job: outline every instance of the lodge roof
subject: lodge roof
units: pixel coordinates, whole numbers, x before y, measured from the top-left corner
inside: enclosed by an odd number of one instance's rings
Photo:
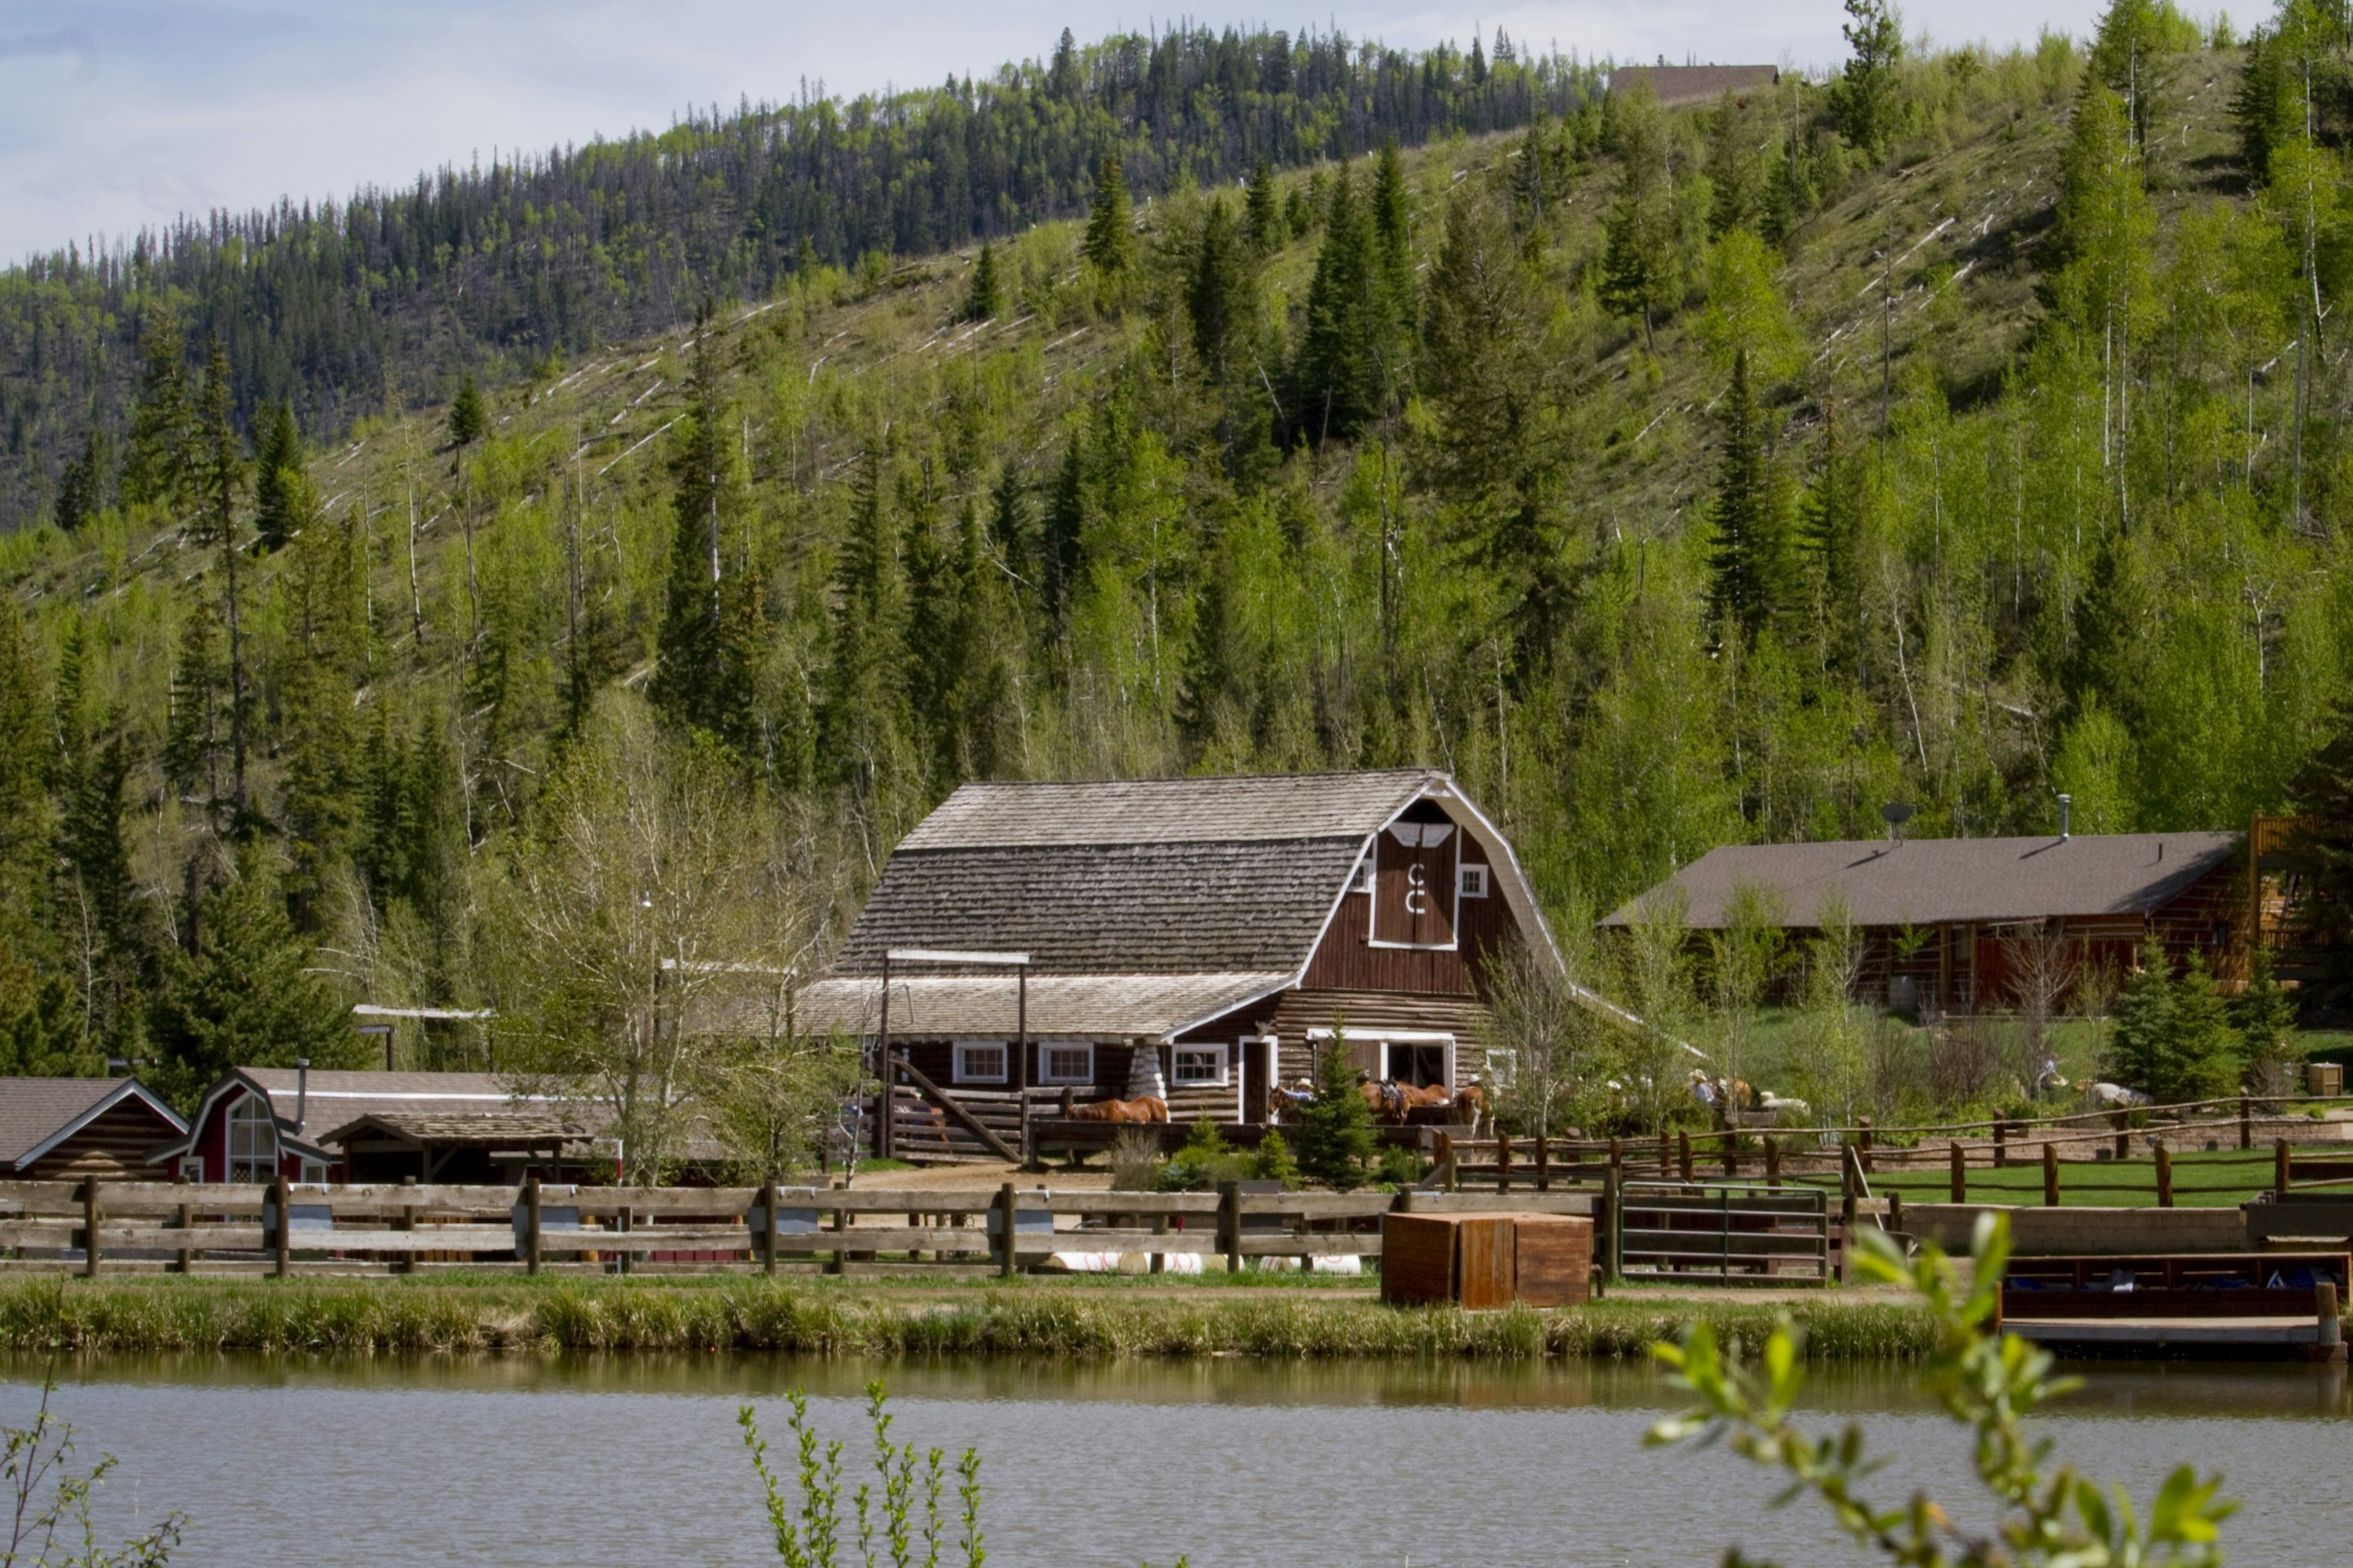
[[[135,1079],[0,1077],[0,1164],[21,1170],[83,1126],[125,1099],[142,1100],[162,1122],[175,1129],[182,1125],[176,1114]]]
[[[1067,784],[965,784],[902,842],[848,939],[835,970],[842,974],[878,973],[886,949],[921,947],[1028,952],[1034,974],[1192,975],[1294,971],[1305,963],[1368,838],[1426,793],[1452,797],[1451,781],[1431,769],[1360,773]]]
[[[1166,1038],[1282,988],[1294,979],[1290,969],[1198,974],[1036,975],[1028,982],[1027,1027],[1033,1039],[1060,1036]],[[1021,1015],[1016,979],[1010,975],[894,975],[891,982],[891,1026],[894,1036],[994,1038],[1013,1037]],[[804,987],[797,999],[799,1027],[810,1033],[839,1031],[856,1037],[873,1035],[880,1027],[881,992],[879,977],[836,977]]]
[[[1842,900],[1853,921],[1863,926],[1993,923],[2151,912],[2233,858],[2242,836],[2228,832],[2168,833],[1958,839],[1873,840],[1720,847],[1607,916],[1604,925],[1629,925],[1646,903],[1679,889],[1687,901],[1684,922],[1696,929],[1720,929],[1736,889],[1750,883],[1777,893],[1791,926],[1810,927],[1819,921],[1826,900]]]
[[[1727,90],[1741,94],[1778,83],[1778,68],[1768,65],[1730,66],[1623,66],[1610,72],[1607,89],[1612,94],[1630,89],[1639,81],[1647,81],[1662,108],[1713,100]]]

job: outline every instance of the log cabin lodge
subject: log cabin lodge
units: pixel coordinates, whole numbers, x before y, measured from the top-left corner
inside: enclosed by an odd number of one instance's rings
[[[1362,1071],[1419,1084],[1458,1084],[1486,1073],[1479,984],[1487,956],[1517,939],[1558,963],[1548,930],[1505,839],[1444,773],[1415,770],[1124,782],[969,784],[958,789],[897,846],[829,975],[798,993],[799,1027],[881,1042],[925,1092],[963,1101],[1165,1095],[1174,1121],[1264,1121],[1271,1086],[1310,1076],[1314,1054],[1336,1030]]]

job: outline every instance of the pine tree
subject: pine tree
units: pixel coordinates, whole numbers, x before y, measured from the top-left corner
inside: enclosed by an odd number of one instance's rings
[[[984,241],[974,268],[966,298],[959,313],[959,319],[968,321],[984,321],[995,319],[1003,311],[1003,289],[997,256],[992,243]]]
[[[1314,1097],[1300,1112],[1297,1159],[1300,1169],[1311,1179],[1340,1191],[1351,1189],[1366,1182],[1377,1147],[1371,1109],[1358,1088],[1356,1072],[1348,1058],[1344,1031],[1336,1026],[1315,1057]]]
[[[849,532],[839,556],[834,584],[828,666],[824,683],[820,763],[849,788],[859,804],[871,808],[884,793],[907,784],[911,757],[906,656],[907,587],[898,521],[884,493],[888,480],[887,456],[879,442],[869,448],[858,479]]]
[[[1641,322],[1646,348],[1654,353],[1656,316],[1672,300],[1672,280],[1678,268],[1670,199],[1666,142],[1655,101],[1644,82],[1625,95],[1611,95],[1620,163],[1618,184],[1604,219],[1604,252],[1599,294],[1603,304],[1616,315]]]
[[[0,947],[27,952],[48,906],[45,883],[53,831],[49,784],[53,746],[50,700],[46,680],[15,596],[0,594]]]
[[[93,721],[85,688],[86,647],[79,620],[70,626],[60,655],[54,705],[55,883],[51,904],[58,940],[79,991],[79,1008],[90,1032],[125,1056],[137,1037],[142,980],[152,963],[152,943],[131,867],[125,825],[128,784],[134,761],[130,744],[119,729],[101,735]]]
[[[1717,492],[1712,512],[1710,611],[1713,622],[1725,632],[1753,638],[1778,611],[1784,595],[1786,557],[1766,447],[1763,414],[1753,398],[1748,381],[1746,350],[1736,355],[1723,413],[1724,434]]]
[[[1409,199],[1396,143],[1385,142],[1376,158],[1371,199],[1372,229],[1385,331],[1392,334],[1411,325],[1415,318],[1415,265],[1411,247]]]
[[[1042,522],[1040,595],[1052,638],[1058,641],[1065,632],[1083,566],[1082,543],[1087,506],[1085,461],[1082,440],[1074,433],[1068,442],[1048,496]]]
[[[223,689],[227,680],[219,647],[217,623],[208,599],[200,596],[192,603],[185,618],[171,676],[167,726],[161,760],[165,782],[184,798],[196,793],[209,814],[223,797],[219,785],[220,725]]]
[[[1905,49],[1900,19],[1889,0],[1844,0],[1849,21],[1841,29],[1852,55],[1830,89],[1832,118],[1842,139],[1873,163],[1888,151],[1900,129],[1902,111],[1898,69]]]
[[[1816,635],[1823,669],[1851,677],[1859,671],[1866,612],[1862,599],[1863,498],[1859,458],[1847,449],[1841,436],[1835,402],[1826,405],[1815,467],[1800,506],[1804,543],[1811,557],[1816,595]]]
[[[2153,930],[2146,938],[2137,966],[2127,977],[2113,1010],[2113,1026],[2105,1068],[2118,1082],[2162,1100],[2157,1093],[2168,1070],[2168,1056],[2176,1028],[2176,1007],[2171,965],[2161,940]]]
[[[447,431],[451,446],[460,453],[483,437],[489,427],[489,416],[486,405],[477,388],[473,374],[469,370],[463,376],[459,391],[450,405],[447,420]]]
[[[86,436],[81,452],[66,465],[59,477],[53,506],[53,520],[59,531],[69,534],[77,531],[104,508],[107,458],[103,433],[94,424]]]
[[[2269,943],[2256,945],[2248,985],[2231,1004],[2230,1019],[2239,1037],[2240,1054],[2245,1067],[2243,1087],[2259,1093],[2278,1094],[2288,1089],[2290,1076],[2305,1051],[2296,1033],[2297,1011],[2295,1003],[2277,978],[2273,950]]]
[[[157,505],[184,518],[200,505],[203,441],[186,363],[186,345],[175,318],[159,310],[149,318],[141,336],[142,373],[132,416],[122,487],[125,501]]]
[[[1755,227],[1761,214],[1756,138],[1746,106],[1727,89],[1707,120],[1706,173],[1710,183],[1709,233],[1718,238],[1735,228]]]
[[[248,806],[247,776],[248,706],[239,591],[237,503],[245,472],[241,444],[230,420],[231,395],[227,353],[217,336],[212,341],[202,402],[202,426],[206,460],[204,472],[206,542],[216,547],[223,573],[228,655],[231,802],[235,820],[241,821]]]
[[[734,445],[728,438],[716,350],[712,307],[707,300],[698,315],[688,397],[690,411],[671,457],[673,533],[666,607],[658,645],[658,666],[648,693],[657,710],[673,724],[718,735],[733,721],[723,708],[732,679],[725,665],[723,531],[734,498]]]
[[[1213,198],[1205,216],[1185,298],[1195,352],[1218,402],[1218,440],[1229,480],[1241,477],[1243,430],[1259,423],[1249,417],[1255,406],[1240,360],[1246,353],[1257,314],[1255,271],[1245,237],[1236,233],[1231,214],[1223,197]]]
[[[1326,230],[1307,293],[1305,327],[1293,373],[1293,426],[1316,442],[1352,437],[1388,413],[1401,354],[1380,242],[1370,216],[1356,199],[1349,172],[1343,167],[1334,181]]]
[[[153,1034],[163,1058],[163,1080],[177,1098],[188,1099],[234,1066],[288,1067],[303,1058],[318,1068],[362,1066],[365,1047],[350,1025],[345,1005],[312,973],[312,951],[293,929],[271,868],[257,847],[239,854],[235,876],[199,893],[192,924],[198,937],[194,952],[174,952],[168,968],[169,982],[154,1006]]]
[[[2290,954],[2304,975],[2303,992],[2315,1002],[2330,1006],[2353,1005],[2353,698],[2337,702],[2329,717],[2333,735],[2290,784],[2290,804],[2298,822],[2282,853],[2283,869],[2294,879],[2298,890]]]
[[[1250,177],[1246,195],[1245,226],[1249,242],[1258,254],[1265,257],[1282,247],[1288,237],[1277,199],[1276,184],[1270,162],[1262,154],[1258,160]]]
[[[2159,1082],[2149,1090],[2160,1103],[2181,1103],[2221,1098],[2237,1090],[2242,1079],[2241,1037],[2231,1023],[2228,1005],[2216,988],[2201,952],[2193,948],[2185,961],[2174,987],[2173,1026],[2165,1041]]]
[[[1134,262],[1135,247],[1131,203],[1117,152],[1106,153],[1100,165],[1081,250],[1085,259],[1107,279],[1121,278]]]
[[[290,403],[282,400],[269,405],[264,414],[255,462],[256,529],[259,548],[266,553],[284,548],[309,522],[310,499],[303,467],[302,445]]]

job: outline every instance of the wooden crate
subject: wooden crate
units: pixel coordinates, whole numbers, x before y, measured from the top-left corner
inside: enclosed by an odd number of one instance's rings
[[[1514,1215],[1515,1297],[1520,1303],[1538,1308],[1582,1304],[1589,1299],[1593,1252],[1594,1226],[1588,1217],[1521,1212]]]
[[[1513,1301],[1515,1283],[1514,1228],[1511,1214],[1392,1214],[1384,1215],[1382,1247],[1383,1300],[1395,1304],[1450,1303],[1476,1310],[1505,1307]]]

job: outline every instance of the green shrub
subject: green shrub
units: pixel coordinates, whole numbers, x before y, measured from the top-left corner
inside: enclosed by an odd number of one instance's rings
[[[1288,1144],[1279,1132],[1271,1128],[1265,1131],[1258,1147],[1243,1164],[1250,1179],[1263,1181],[1280,1181],[1287,1190],[1300,1186],[1303,1175]]]

